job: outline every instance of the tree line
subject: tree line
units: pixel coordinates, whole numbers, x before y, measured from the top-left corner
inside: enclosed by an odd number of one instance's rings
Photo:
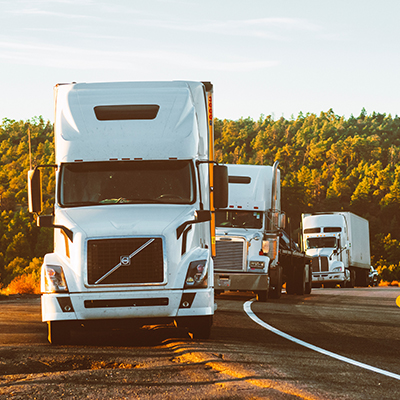
[[[278,160],[281,172],[282,208],[290,219],[293,232],[298,231],[301,213],[321,211],[350,211],[369,220],[372,262],[385,280],[400,280],[400,117],[377,113],[368,114],[363,109],[358,117],[351,116],[347,118],[335,114],[332,109],[318,115],[309,113],[288,119],[262,115],[256,122],[250,118],[231,120],[215,119],[215,142],[216,158],[218,162],[266,165],[271,165]],[[37,228],[35,219],[27,211],[27,171],[31,165],[54,163],[54,140],[53,125],[41,117],[36,117],[26,121],[3,119],[0,130],[0,286],[6,287],[13,279],[25,274],[37,275],[44,254],[52,251],[53,229]],[[51,209],[54,199],[54,172],[44,170],[43,185],[45,208]],[[31,138],[31,159],[29,155],[28,133]]]

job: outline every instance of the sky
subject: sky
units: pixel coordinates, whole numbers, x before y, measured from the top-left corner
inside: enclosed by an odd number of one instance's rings
[[[25,120],[40,116],[54,123],[53,88],[57,83],[79,82],[182,80],[211,81],[214,86],[215,118],[236,120],[249,117],[255,120],[271,115],[275,119],[297,117],[300,112],[318,114],[333,109],[335,114],[347,117],[358,116],[364,107],[368,115],[374,112],[398,115],[400,104],[400,0],[131,0],[0,0],[0,119]]]

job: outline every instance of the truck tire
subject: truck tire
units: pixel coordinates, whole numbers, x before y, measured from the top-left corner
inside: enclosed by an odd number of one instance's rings
[[[305,266],[303,266],[295,269],[295,293],[298,295],[303,295],[305,294],[306,286],[306,273]]]
[[[278,299],[281,297],[282,289],[282,279],[283,271],[281,266],[278,266],[278,270],[276,275],[275,276],[274,280],[278,281],[274,284],[271,279],[270,281],[270,285],[268,293],[268,297],[271,299]]]
[[[361,269],[359,268],[356,273],[356,278],[355,285],[357,286],[364,287],[368,287],[369,282],[368,281],[369,276],[368,275],[368,270]]]
[[[307,282],[306,280],[305,287],[305,294],[307,294],[307,295],[311,294],[312,288],[312,272],[311,267],[310,265],[306,265],[306,268],[308,268],[308,276],[309,278]]]
[[[191,334],[193,339],[209,339],[211,333],[211,329],[213,322],[213,316],[212,315],[208,316],[203,316],[191,317],[187,321],[186,327]]]
[[[279,285],[275,287],[270,287],[268,294],[268,297],[271,299],[278,299],[281,297],[282,289],[282,284]]]
[[[263,290],[261,291],[257,291],[256,293],[257,297],[257,301],[263,302],[267,302],[268,296],[268,290]]]
[[[296,292],[296,288],[295,281],[292,276],[292,278],[291,279],[287,279],[286,284],[286,293],[289,295],[294,295]]]
[[[347,281],[346,286],[348,288],[354,288],[355,284],[355,279],[356,275],[354,270],[352,270],[354,269],[350,270],[350,279],[351,280]]]
[[[56,345],[69,344],[71,339],[70,332],[70,328],[67,321],[47,321],[48,329],[48,340],[51,344]]]

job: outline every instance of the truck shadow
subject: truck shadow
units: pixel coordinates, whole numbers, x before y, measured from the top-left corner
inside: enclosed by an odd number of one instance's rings
[[[161,345],[166,340],[172,339],[187,340],[191,340],[191,336],[186,329],[176,327],[172,324],[168,325],[150,325],[142,327],[136,327],[128,326],[124,329],[114,329],[108,326],[101,329],[89,329],[83,328],[71,330],[71,336],[70,345],[87,346],[127,347],[145,347]]]

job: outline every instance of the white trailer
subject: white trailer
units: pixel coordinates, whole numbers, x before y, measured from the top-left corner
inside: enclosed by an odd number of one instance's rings
[[[213,138],[212,87],[211,83],[177,81],[173,82],[137,82],[60,84],[55,87],[55,163],[56,179],[55,205],[53,215],[42,215],[41,169],[48,166],[39,165],[28,173],[29,210],[37,215],[38,226],[55,227],[54,252],[45,256],[41,274],[42,320],[48,324],[49,342],[62,343],[69,341],[71,329],[78,326],[103,326],[108,322],[114,327],[127,327],[130,322],[137,326],[174,322],[189,329],[195,337],[204,338],[209,337],[214,310],[212,243],[215,235],[212,220],[214,207],[227,206],[227,168],[213,164]]]
[[[369,224],[367,220],[350,212],[331,212],[325,213],[302,214],[303,243],[307,254],[313,258],[312,264],[313,286],[321,286],[332,287],[338,284],[343,287],[368,286],[368,276],[370,268],[370,253]]]
[[[214,261],[214,280],[216,292],[229,291],[253,291],[260,301],[266,301],[268,297],[279,298],[281,294],[282,286],[286,281],[286,290],[288,294],[303,294],[311,292],[311,259],[307,257],[283,230],[285,218],[280,205],[280,172],[277,161],[273,166],[243,165],[227,165],[229,178],[229,195],[228,208],[216,211],[217,238],[217,255]]]

